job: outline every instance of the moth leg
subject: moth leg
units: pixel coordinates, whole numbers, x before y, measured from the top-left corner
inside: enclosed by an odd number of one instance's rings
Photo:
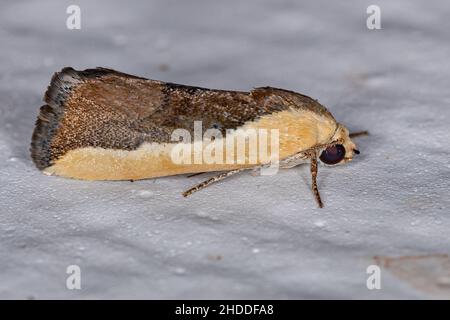
[[[360,131],[358,132],[354,132],[349,134],[350,139],[351,138],[361,136],[369,135],[369,132],[367,131]]]
[[[210,178],[209,179],[202,182],[183,192],[183,196],[186,197],[197,191],[201,190],[214,183],[224,179],[233,175],[241,172],[245,170],[248,170],[248,168],[243,168],[239,169],[236,169],[224,172]]]
[[[317,185],[317,179],[318,169],[317,156],[315,152],[313,152],[312,154],[311,152],[310,164],[310,168],[312,180],[312,190],[319,207],[323,209],[323,204],[320,195]]]
[[[323,205],[317,184],[318,165],[317,158],[317,149],[324,146],[317,146],[296,154],[285,159],[281,162],[281,166],[287,168],[292,167],[300,163],[300,161],[310,158],[310,168],[312,180],[312,191],[317,202],[319,207],[323,209]]]

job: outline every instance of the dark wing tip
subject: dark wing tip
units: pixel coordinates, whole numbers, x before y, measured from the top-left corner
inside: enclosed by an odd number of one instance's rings
[[[66,100],[70,94],[70,92],[75,85],[82,82],[75,69],[67,67],[54,74],[44,96],[45,105],[40,108],[40,112],[37,119],[32,137],[31,147],[30,150],[32,159],[37,167],[42,170],[51,165],[51,143],[59,123],[64,112],[64,105]]]
[[[64,67],[61,71],[54,74],[44,96],[45,105],[40,108],[40,112],[38,116],[32,138],[31,146],[30,150],[32,159],[37,167],[42,170],[51,165],[51,144],[60,121],[64,112],[64,105],[72,90],[75,86],[82,82],[82,78],[79,72],[70,67]]]
[[[87,69],[83,71],[78,71],[70,67],[66,67],[54,74],[44,96],[45,105],[41,107],[35,127],[32,138],[31,146],[30,150],[32,159],[38,168],[42,170],[52,165],[52,141],[64,114],[65,104],[71,93],[74,88],[86,80],[98,78],[108,75],[115,75],[130,78],[145,79],[130,75],[110,69],[100,67],[93,69]]]
[[[36,122],[34,131],[32,137],[31,146],[30,150],[32,159],[38,169],[43,170],[51,165],[51,142],[58,124],[57,115],[51,106],[47,105],[43,105],[40,110],[38,118]]]

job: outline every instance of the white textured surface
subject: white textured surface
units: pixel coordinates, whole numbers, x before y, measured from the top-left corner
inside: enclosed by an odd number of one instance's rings
[[[117,1],[79,1],[82,12],[82,29],[74,32],[65,28],[66,8],[72,1],[3,1],[0,5],[0,174],[0,298],[434,298],[434,292],[412,287],[411,281],[382,269],[382,290],[369,291],[366,287],[366,269],[375,255],[390,256],[449,254],[450,105],[450,6],[447,1],[376,1],[382,11],[382,30],[370,31],[365,26],[367,1],[309,1],[162,1]],[[171,177],[139,182],[85,182],[45,176],[35,169],[29,157],[28,146],[41,99],[52,73],[65,66],[81,69],[103,66],[154,79],[216,88],[247,90],[255,86],[269,85],[298,91],[317,98],[343,123],[353,130],[368,129],[372,135],[357,140],[362,155],[349,165],[319,170],[319,185],[325,204],[325,209],[318,210],[310,192],[308,167],[293,168],[274,176],[254,177],[247,174],[234,177],[185,199],[179,193],[202,178]],[[82,291],[70,291],[65,288],[66,266],[78,264],[82,270]],[[442,296],[449,297],[448,285],[437,270],[440,283],[435,286]],[[167,64],[170,68],[163,72],[160,64]],[[434,281],[427,271],[430,287]]]

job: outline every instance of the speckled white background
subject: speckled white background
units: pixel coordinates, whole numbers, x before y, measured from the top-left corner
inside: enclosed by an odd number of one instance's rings
[[[401,276],[382,268],[382,290],[366,289],[366,269],[376,255],[395,257],[449,253],[450,121],[450,6],[447,1],[375,1],[382,9],[382,30],[371,31],[366,28],[366,9],[373,1],[136,1],[77,1],[82,11],[82,30],[69,30],[65,28],[66,8],[73,1],[0,1],[0,298],[38,299],[51,298],[366,298],[419,298],[450,297],[448,265],[430,257],[424,269],[412,267],[413,276]],[[135,182],[86,182],[43,176],[30,161],[28,149],[36,115],[52,73],[66,66],[82,69],[103,66],[154,79],[214,88],[246,90],[266,85],[291,89],[319,99],[339,120],[353,130],[369,129],[371,136],[357,139],[362,155],[349,165],[333,168],[319,168],[319,185],[326,208],[318,210],[309,189],[309,168],[304,166],[267,176],[239,175],[185,199],[179,193],[203,177],[174,177]],[[65,268],[74,263],[82,269],[82,290],[67,291]],[[425,277],[425,289],[413,283]]]

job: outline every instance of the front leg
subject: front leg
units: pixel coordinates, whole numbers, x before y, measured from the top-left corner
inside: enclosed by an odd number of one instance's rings
[[[318,188],[317,183],[318,165],[317,156],[317,152],[322,149],[337,143],[339,143],[339,140],[331,142],[333,143],[321,145],[316,146],[288,157],[284,159],[280,162],[280,167],[285,168],[290,168],[302,163],[309,158],[310,162],[310,170],[311,174],[312,182],[311,188],[317,203],[320,208],[323,208],[323,204]]]
[[[317,185],[318,164],[317,161],[317,155],[315,152],[311,152],[310,161],[310,168],[312,180],[312,190],[319,207],[323,209],[323,204],[320,195]]]

